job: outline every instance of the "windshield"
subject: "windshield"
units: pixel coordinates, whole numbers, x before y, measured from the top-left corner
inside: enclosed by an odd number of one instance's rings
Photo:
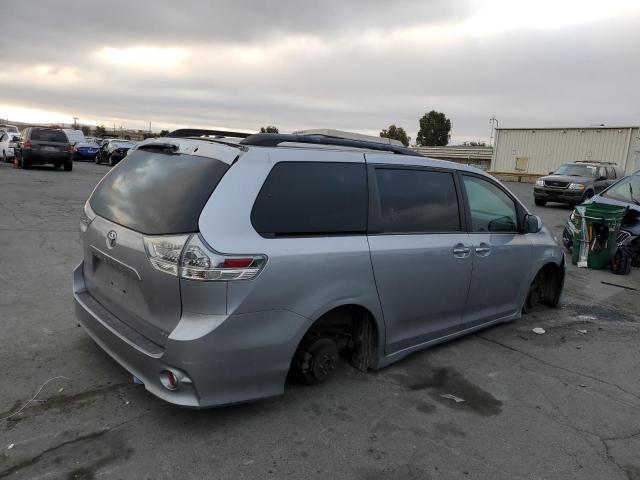
[[[597,172],[598,168],[594,166],[587,165],[573,164],[563,164],[552,174],[557,175],[573,176],[592,177],[596,177]]]
[[[625,178],[607,190],[602,195],[602,197],[609,198],[638,205],[640,205],[640,174],[637,173]]]
[[[124,142],[124,141],[122,142],[112,142],[112,145],[116,148],[129,148],[133,146],[133,143],[129,142]]]

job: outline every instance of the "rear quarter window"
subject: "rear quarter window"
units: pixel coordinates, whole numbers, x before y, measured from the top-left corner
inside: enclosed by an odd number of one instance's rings
[[[268,237],[304,235],[322,235],[361,234],[366,232],[368,208],[368,198],[366,168],[364,164],[356,163],[324,162],[282,162],[275,165],[269,174],[258,195],[251,213],[251,221],[257,232]]]

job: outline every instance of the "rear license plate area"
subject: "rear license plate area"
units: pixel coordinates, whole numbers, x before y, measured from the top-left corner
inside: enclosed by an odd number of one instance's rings
[[[106,259],[100,257],[94,256],[94,278],[100,282],[110,292],[119,296],[125,296],[130,289],[131,285],[131,281],[127,274],[121,271],[111,262]]]

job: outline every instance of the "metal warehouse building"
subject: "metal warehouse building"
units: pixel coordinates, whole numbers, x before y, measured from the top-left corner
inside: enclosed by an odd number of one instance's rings
[[[627,173],[640,169],[640,132],[638,126],[616,127],[597,126],[596,127],[560,128],[500,128],[496,130],[496,137],[490,171],[498,174],[545,175],[554,170],[561,164],[579,161],[603,161],[615,163]]]

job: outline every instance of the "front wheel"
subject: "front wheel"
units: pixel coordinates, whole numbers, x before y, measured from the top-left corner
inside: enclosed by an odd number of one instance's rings
[[[94,161],[97,165],[98,164],[101,162],[100,156],[99,154],[94,157]]]
[[[332,375],[336,368],[339,361],[339,353],[337,345],[331,338],[325,337],[320,337],[305,343],[299,347],[294,360],[295,372],[297,376],[303,383],[310,384],[318,384],[326,381]]]
[[[535,199],[535,205],[543,207],[545,206],[547,202],[544,200],[539,199]]]
[[[563,275],[561,270],[551,264],[541,269],[531,283],[528,293],[522,308],[522,312],[526,314],[531,312],[541,305],[545,305],[551,307],[557,307],[559,303],[563,285]]]

